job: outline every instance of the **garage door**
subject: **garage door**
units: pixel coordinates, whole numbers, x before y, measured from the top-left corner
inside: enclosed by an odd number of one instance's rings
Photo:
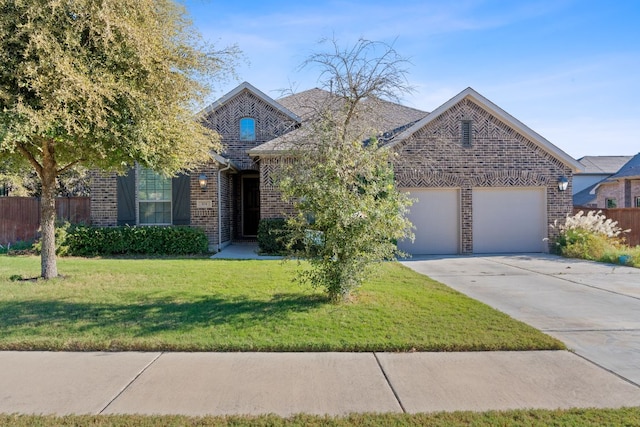
[[[544,252],[547,246],[543,240],[547,235],[546,206],[546,188],[520,188],[474,188],[472,197],[473,213],[473,253],[482,253]]]
[[[407,240],[399,242],[399,248],[403,251],[412,255],[429,254],[459,254],[460,230],[460,213],[459,209],[460,203],[459,190],[455,189],[402,189],[408,192],[411,198],[417,199],[409,209],[408,217],[414,226],[415,239],[413,243]]]

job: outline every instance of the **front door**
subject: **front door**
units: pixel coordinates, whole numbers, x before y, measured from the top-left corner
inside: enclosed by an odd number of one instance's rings
[[[259,181],[259,177],[242,177],[242,233],[243,237],[253,237],[257,236],[258,229],[258,225],[260,218],[260,202]]]

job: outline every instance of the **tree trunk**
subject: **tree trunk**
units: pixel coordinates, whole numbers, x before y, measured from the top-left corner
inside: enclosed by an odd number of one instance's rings
[[[56,278],[58,275],[55,244],[55,228],[56,212],[55,205],[56,183],[56,164],[54,155],[52,142],[45,142],[43,145],[43,160],[41,177],[42,185],[41,208],[41,241],[42,245],[41,254],[41,277],[45,279]]]

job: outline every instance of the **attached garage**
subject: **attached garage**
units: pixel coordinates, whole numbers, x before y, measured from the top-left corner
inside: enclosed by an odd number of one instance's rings
[[[547,204],[545,187],[507,187],[497,188],[474,188],[472,194],[473,228],[473,253],[508,253],[541,252],[546,251],[547,243],[543,240],[547,235]]]
[[[430,189],[406,188],[401,190],[407,192],[415,200],[409,211],[408,217],[414,226],[414,232],[415,238],[414,242],[407,240],[399,242],[399,248],[403,251],[412,255],[433,254],[456,254],[460,252],[460,193],[458,189]]]

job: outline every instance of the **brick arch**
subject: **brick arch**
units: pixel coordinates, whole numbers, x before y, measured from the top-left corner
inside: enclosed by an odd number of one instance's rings
[[[399,187],[409,187],[413,188],[422,187],[439,187],[443,188],[448,187],[459,187],[464,184],[464,180],[460,175],[434,171],[415,170],[396,175],[396,180]]]
[[[548,178],[540,174],[531,171],[511,170],[503,170],[499,171],[493,171],[484,173],[480,173],[475,175],[469,179],[469,184],[474,187],[497,187],[526,186],[546,186],[548,183]]]

